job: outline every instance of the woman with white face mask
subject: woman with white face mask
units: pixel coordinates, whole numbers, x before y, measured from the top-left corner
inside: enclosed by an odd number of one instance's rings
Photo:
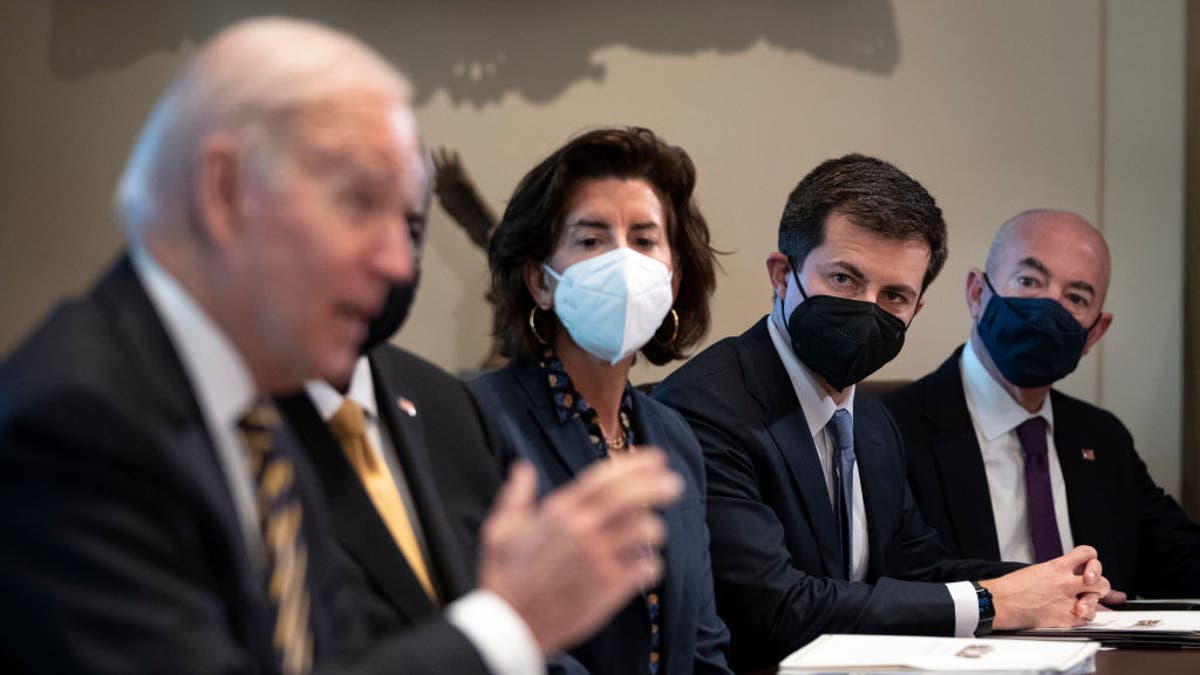
[[[629,542],[629,556],[661,556],[663,575],[657,587],[647,588],[587,642],[551,662],[551,672],[688,674],[725,673],[729,634],[715,612],[704,506],[705,482],[700,448],[691,430],[679,415],[630,386],[628,372],[638,353],[657,365],[681,357],[706,334],[710,319],[708,303],[715,285],[715,252],[710,246],[707,226],[693,200],[695,169],[685,151],[665,143],[647,129],[600,129],[575,138],[538,164],[519,184],[490,243],[491,298],[495,305],[495,330],[511,360],[507,366],[470,383],[485,416],[493,421],[504,460],[526,457],[538,468],[543,493],[571,480],[593,462],[609,460],[651,444],[666,449],[674,469],[688,481],[682,499],[662,512],[668,531],[666,548],[655,552],[635,541]]]

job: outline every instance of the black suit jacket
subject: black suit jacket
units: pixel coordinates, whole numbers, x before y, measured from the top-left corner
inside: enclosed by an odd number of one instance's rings
[[[656,445],[667,451],[672,468],[686,479],[686,491],[682,498],[662,512],[668,531],[660,605],[661,613],[660,674],[725,673],[728,632],[716,613],[713,598],[708,535],[704,520],[704,478],[698,445],[686,424],[674,413],[635,389],[633,408],[634,435],[639,444]],[[597,460],[582,421],[559,424],[543,370],[532,362],[517,362],[472,381],[469,386],[494,424],[504,458],[526,457],[538,468],[542,494],[570,481]],[[558,663],[567,671],[583,667],[592,673],[618,675],[647,672],[650,627],[645,600],[639,595],[590,640],[570,651],[571,659]]]
[[[868,524],[869,558],[866,582],[849,582],[845,577],[838,532],[812,435],[790,380],[772,342],[764,319],[740,336],[719,341],[680,368],[654,389],[654,397],[678,410],[691,425],[703,449],[708,481],[708,517],[718,610],[732,633],[732,664],[737,670],[771,665],[823,632],[953,635],[955,610],[948,591],[939,582],[996,577],[1020,566],[1014,564],[954,559],[919,515],[903,477],[904,462],[900,438],[889,415],[878,401],[859,388],[855,398],[854,436]]]
[[[61,305],[0,367],[0,555],[0,665],[5,672],[188,673],[272,673],[271,621],[264,586],[264,572],[250,559],[228,487],[194,394],[171,342],[127,258],[122,258],[85,299]],[[308,574],[316,672],[392,672],[402,663],[407,672],[480,672],[480,661],[464,634],[437,619],[367,647],[364,623],[354,603],[351,583],[336,554],[324,501],[308,466],[293,447],[308,550]]]
[[[1175,501],[1153,482],[1135,450],[1129,431],[1111,413],[1052,389],[1051,402],[1054,413],[1054,440],[1065,483],[1073,542],[1096,547],[1106,576],[1117,590],[1148,597],[1200,597],[1200,527],[1190,521]],[[904,438],[908,452],[907,477],[922,513],[951,549],[962,555],[998,560],[999,551],[984,464],[965,397],[960,371],[961,347],[934,372],[884,398]],[[1091,449],[1092,460],[1085,459],[1083,449]]]
[[[475,588],[478,533],[500,483],[500,473],[484,423],[464,383],[417,356],[385,343],[368,354],[383,434],[390,438],[411,493],[427,546],[430,577],[443,604],[454,600]],[[362,580],[356,587],[369,590],[361,599],[373,634],[408,627],[440,610],[428,597],[377,511],[337,441],[307,395],[302,393],[280,400],[281,407],[299,437],[328,498],[338,542]],[[400,404],[406,400],[416,414],[410,416]]]

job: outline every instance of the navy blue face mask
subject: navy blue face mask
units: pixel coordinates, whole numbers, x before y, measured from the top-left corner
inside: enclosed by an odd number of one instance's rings
[[[984,280],[992,295],[977,323],[977,331],[993,362],[1007,381],[1018,387],[1028,388],[1048,386],[1074,371],[1082,355],[1091,328],[1085,328],[1056,300],[1049,298],[1004,297],[997,294],[985,273]]]
[[[895,357],[903,345],[907,326],[903,321],[874,303],[824,295],[807,296],[792,266],[793,277],[804,301],[796,306],[787,322],[793,350],[799,360],[839,391],[866,378]]]

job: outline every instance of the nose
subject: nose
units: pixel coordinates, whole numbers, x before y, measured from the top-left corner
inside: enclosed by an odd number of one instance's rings
[[[377,248],[372,253],[372,263],[375,271],[392,283],[404,283],[413,279],[415,266],[415,249],[406,223],[400,218],[397,222],[386,227]]]

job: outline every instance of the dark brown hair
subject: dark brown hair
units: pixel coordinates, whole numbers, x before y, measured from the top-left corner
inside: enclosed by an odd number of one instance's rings
[[[673,306],[679,319],[677,336],[670,342],[673,320],[668,316],[654,338],[640,350],[650,362],[659,365],[681,357],[707,333],[710,325],[709,300],[715,288],[716,251],[711,247],[708,227],[693,198],[696,176],[693,162],[681,148],[667,144],[647,128],[602,128],[576,137],[541,161],[520,181],[489,243],[490,298],[494,304],[494,334],[501,339],[504,356],[534,358],[544,349],[528,327],[529,316],[535,304],[525,284],[522,270],[527,261],[543,262],[551,256],[562,234],[567,200],[582,181],[605,178],[645,180],[655,190],[664,210],[667,235],[680,287]],[[560,326],[552,313],[538,313],[538,334],[552,345]]]
[[[788,197],[779,225],[778,250],[788,256],[796,268],[801,267],[809,252],[823,243],[827,217],[834,212],[844,215],[854,224],[882,236],[901,240],[922,239],[929,245],[931,256],[922,284],[922,293],[939,273],[948,255],[946,226],[940,208],[922,185],[888,162],[859,154],[850,154],[840,158],[827,160],[806,175]]]

